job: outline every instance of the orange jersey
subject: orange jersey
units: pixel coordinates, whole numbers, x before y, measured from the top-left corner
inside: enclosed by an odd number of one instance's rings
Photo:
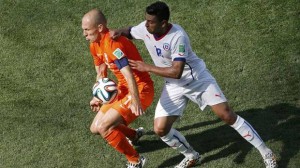
[[[131,97],[128,92],[128,86],[127,82],[125,78],[114,61],[119,60],[125,57],[132,60],[138,60],[143,61],[138,51],[133,43],[125,37],[121,36],[116,40],[111,40],[110,36],[108,31],[101,40],[90,44],[90,50],[93,57],[95,66],[98,66],[105,63],[108,67],[114,74],[118,80],[119,90],[118,96],[117,100],[110,104],[106,104],[102,106],[100,111],[105,112],[112,108],[118,111],[122,116],[126,125],[130,124],[133,121],[138,117],[130,111]],[[147,107],[149,107],[153,100],[154,96],[154,90],[153,83],[148,72],[142,72],[132,69],[132,72],[138,87],[139,96],[143,110],[146,110]]]
[[[119,83],[119,85],[127,87],[127,83],[123,75],[115,63],[115,60],[125,57],[132,60],[139,60],[143,61],[137,49],[133,43],[128,39],[125,37],[121,36],[116,40],[111,40],[110,36],[108,31],[104,36],[100,41],[101,42],[94,42],[90,44],[90,51],[93,57],[95,66],[98,66],[104,63],[108,66],[109,69],[113,72],[117,79]],[[138,86],[140,82],[150,83],[148,84],[153,83],[148,72],[141,72],[136,70],[132,70],[135,79]]]

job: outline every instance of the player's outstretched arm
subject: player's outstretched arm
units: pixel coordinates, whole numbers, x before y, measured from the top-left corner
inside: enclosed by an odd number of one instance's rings
[[[153,73],[160,76],[165,77],[171,78],[180,79],[184,68],[185,62],[181,61],[173,61],[171,67],[158,67],[154,65],[146,64],[145,62],[133,60],[129,60],[129,63],[132,69],[135,69],[139,71],[146,72],[144,71],[148,72]]]

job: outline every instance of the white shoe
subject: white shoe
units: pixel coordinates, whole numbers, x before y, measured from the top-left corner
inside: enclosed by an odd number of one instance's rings
[[[269,152],[271,153],[267,153],[264,157],[263,155],[264,162],[266,166],[266,168],[277,168],[278,166],[277,164],[275,154],[274,156],[273,152]]]
[[[143,127],[140,127],[136,129],[136,135],[135,139],[131,139],[127,138],[128,142],[133,146],[138,144],[140,138],[144,135],[145,135],[145,131]]]
[[[201,158],[198,152],[195,154],[197,155],[193,157],[195,158],[187,158],[187,157],[182,160],[179,164],[174,167],[176,168],[189,168],[195,166],[195,165],[200,164],[200,158]]]
[[[128,162],[127,164],[127,168],[143,168],[146,162],[146,158],[144,156],[140,156],[139,161],[138,163],[132,163]]]

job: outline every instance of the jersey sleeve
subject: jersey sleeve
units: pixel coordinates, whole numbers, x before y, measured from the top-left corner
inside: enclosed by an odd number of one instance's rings
[[[127,52],[126,47],[128,47],[127,41],[122,37],[121,36],[118,40],[114,41],[112,41],[111,50],[110,59],[115,63],[119,70],[120,70],[124,67],[128,65],[129,65]]]
[[[125,45],[127,45],[121,42],[123,40],[119,39],[117,41],[113,41],[110,49],[111,49],[110,59],[114,61],[118,59],[120,59],[127,56],[125,50]]]
[[[171,53],[172,61],[176,60],[177,61],[185,61],[188,54],[187,51],[187,47],[188,45],[187,40],[185,36],[179,36],[176,41],[172,44],[170,45],[172,46],[171,50],[172,54]]]
[[[133,38],[136,39],[143,40],[146,32],[144,31],[148,31],[147,30],[145,26],[146,21],[144,21],[139,24],[133,27],[131,27],[130,33]]]
[[[97,56],[96,50],[93,44],[91,42],[90,47],[90,52],[93,58],[93,61],[95,66],[99,66],[103,63],[104,63],[102,59],[101,58]]]

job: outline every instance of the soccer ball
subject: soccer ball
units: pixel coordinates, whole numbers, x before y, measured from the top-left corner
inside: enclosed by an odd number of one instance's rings
[[[112,80],[108,78],[102,78],[98,80],[93,87],[92,91],[93,95],[94,96],[102,101],[102,104],[108,104],[114,101],[117,96],[118,92],[117,84]]]

